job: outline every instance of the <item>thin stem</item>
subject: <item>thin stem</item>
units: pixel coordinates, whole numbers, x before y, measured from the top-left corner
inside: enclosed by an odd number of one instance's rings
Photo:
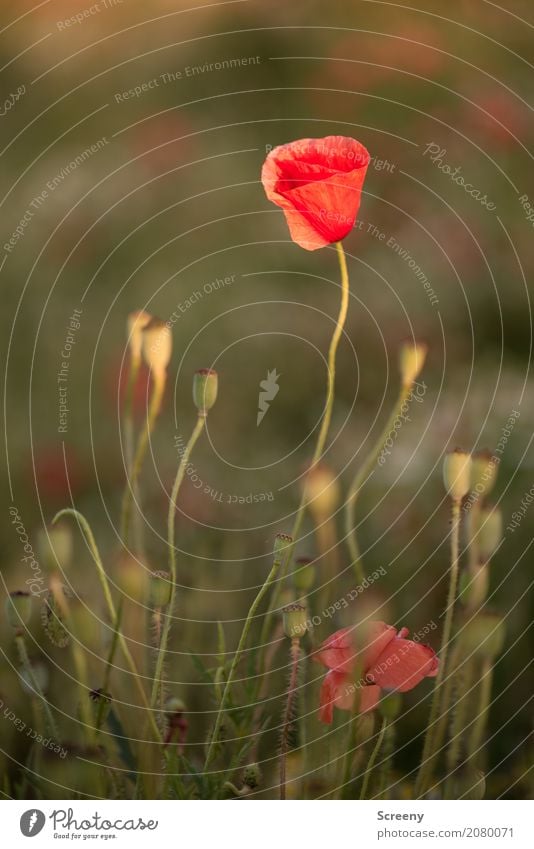
[[[83,533],[95,563],[110,616],[115,627],[117,627],[118,615],[111,593],[107,577],[93,533],[89,524],[83,515],[78,511],[72,508],[67,508],[58,512],[52,521],[53,525],[63,516],[73,516],[77,521]],[[153,715],[134,660],[131,654],[124,635],[118,627],[117,632],[122,651],[132,674],[144,707],[148,710],[150,723],[157,740],[161,742],[161,735]]]
[[[145,425],[138,442],[131,469],[131,473],[125,487],[123,498],[121,516],[121,539],[126,547],[128,541],[133,502],[150,437],[154,428],[156,420],[160,411],[165,387],[165,381],[162,377],[154,380],[154,388],[151,396],[148,414]]]
[[[300,654],[300,643],[298,638],[294,638],[291,643],[290,652],[291,671],[282,725],[282,734],[280,754],[280,772],[279,793],[281,801],[286,799],[286,760],[288,745],[288,741],[293,705],[298,677],[298,666]]]
[[[313,468],[321,458],[323,454],[331,421],[335,396],[336,355],[348,312],[350,289],[348,272],[345,253],[341,242],[336,242],[336,248],[340,268],[341,286],[341,299],[339,311],[333,334],[330,343],[328,355],[327,390],[323,417],[310,467]],[[293,551],[298,539],[306,507],[306,496],[305,487],[303,487],[301,498],[297,511],[291,535],[293,541],[287,556],[286,568],[292,561]],[[274,592],[270,612],[276,610],[287,568],[283,569]]]
[[[439,719],[442,693],[441,686],[446,677],[448,652],[451,639],[454,610],[457,594],[459,570],[459,533],[461,514],[461,501],[457,500],[452,502],[451,555],[450,578],[448,597],[440,651],[438,673],[435,679],[432,702],[423,749],[421,764],[415,787],[415,794],[417,799],[425,790],[428,782],[431,778],[434,759],[436,749],[435,740],[437,733],[437,724]]]
[[[29,684],[41,702],[43,706],[51,734],[57,741],[59,738],[58,731],[48,702],[45,697],[37,678],[34,673],[27,651],[24,637],[22,633],[15,634],[15,641],[22,666],[27,676]]]
[[[249,610],[236,651],[233,657],[219,707],[204,766],[204,772],[208,768],[215,754],[215,747],[218,741],[222,721],[230,690],[238,664],[244,651],[250,630],[255,614],[266,593],[277,577],[288,548],[284,548],[283,553],[279,550],[275,555],[273,565],[264,583],[260,589]]]
[[[169,602],[161,635],[156,664],[150,703],[152,708],[156,705],[159,687],[163,688],[162,676],[176,597],[176,571],[175,526],[177,499],[187,468],[188,462],[193,449],[205,426],[205,416],[199,416],[189,440],[183,452],[171,492],[168,511],[168,540],[170,581],[171,585]]]
[[[395,405],[383,429],[354,478],[349,489],[345,506],[345,534],[356,579],[360,585],[365,577],[357,538],[355,516],[356,506],[360,491],[366,481],[382,450],[387,439],[395,424],[396,420],[401,414],[403,406],[410,397],[413,388],[411,384],[402,386]]]
[[[364,775],[362,787],[360,795],[360,800],[366,799],[369,784],[374,766],[378,756],[384,737],[388,723],[387,719],[384,718],[378,735],[377,740],[372,752]]]
[[[485,659],[483,663],[481,677],[479,685],[479,696],[476,714],[476,720],[468,742],[468,747],[469,755],[476,761],[480,759],[480,748],[487,720],[488,713],[491,700],[491,695],[493,675],[493,668],[489,659]]]

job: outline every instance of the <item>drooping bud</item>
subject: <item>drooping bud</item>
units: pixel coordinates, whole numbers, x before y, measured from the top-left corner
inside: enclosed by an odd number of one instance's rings
[[[304,494],[306,505],[315,521],[319,523],[329,519],[338,507],[340,499],[340,488],[338,480],[333,471],[325,464],[317,464],[308,471],[304,480]]]
[[[485,497],[493,490],[497,478],[498,464],[493,454],[487,450],[476,451],[472,456],[471,481],[470,490],[480,498]]]
[[[251,789],[256,789],[260,785],[262,778],[262,773],[258,763],[252,763],[244,766],[243,777],[243,784]]]
[[[30,621],[32,609],[32,599],[30,593],[23,591],[16,591],[9,594],[6,600],[6,613],[10,626],[16,630],[18,630],[27,625]]]
[[[295,561],[295,567],[293,573],[293,582],[296,590],[300,593],[307,593],[312,587],[315,581],[315,567],[310,559],[306,558],[300,558]]]
[[[150,322],[145,326],[142,332],[143,341],[142,350],[144,359],[152,374],[155,380],[160,382],[164,382],[166,377],[166,370],[171,358],[172,350],[172,334],[168,325],[164,322],[156,318],[152,318]]]
[[[496,551],[502,539],[502,515],[499,508],[485,508],[480,513],[479,520],[480,524],[478,537],[479,553],[482,562],[488,562]]]
[[[65,624],[60,605],[53,592],[50,589],[46,594],[41,607],[41,619],[44,630],[51,642],[58,647],[62,648],[68,645],[70,641],[70,634]],[[66,587],[59,585],[57,591],[63,593],[66,598],[72,598],[70,590]]]
[[[382,717],[390,721],[395,720],[399,714],[402,708],[402,695],[396,692],[392,692],[383,696],[380,700],[378,707],[380,713]]]
[[[147,312],[143,310],[138,310],[128,314],[127,321],[128,343],[130,351],[130,357],[132,370],[137,370],[140,364],[143,344],[143,330],[149,323],[153,317]]]
[[[110,693],[105,691],[101,688],[90,690],[89,695],[95,719],[100,719],[101,722],[105,722],[110,713],[113,699]]]
[[[155,572],[151,573],[149,582],[150,586],[150,603],[155,608],[160,608],[165,607],[169,604],[171,593],[171,584],[170,573],[160,570]]]
[[[413,385],[420,373],[424,365],[428,351],[428,346],[424,343],[414,341],[411,339],[402,343],[399,354],[399,369],[403,386],[407,388]]]
[[[70,566],[72,561],[73,543],[72,533],[70,528],[65,522],[61,522],[51,527],[40,529],[37,535],[37,548],[40,558],[47,569],[51,571],[59,568],[64,571]]]
[[[302,638],[308,629],[308,622],[307,611],[305,606],[297,602],[287,606],[282,610],[284,633],[290,639],[298,639]]]
[[[460,631],[458,637],[464,650],[469,654],[474,654],[486,659],[493,660],[503,651],[506,635],[505,622],[503,618],[493,613],[483,611],[470,618]]]
[[[471,471],[471,455],[458,448],[444,456],[443,475],[445,487],[452,500],[459,503],[470,491]]]
[[[217,399],[218,387],[218,373],[212,369],[203,368],[195,372],[193,380],[193,397],[194,403],[198,410],[200,416],[206,416],[208,412],[214,405]]]

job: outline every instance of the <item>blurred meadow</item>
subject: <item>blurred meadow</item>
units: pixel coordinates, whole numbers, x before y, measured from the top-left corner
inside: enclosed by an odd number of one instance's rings
[[[281,210],[267,201],[259,179],[263,160],[273,147],[299,138],[345,135],[360,140],[371,154],[357,225],[344,242],[350,278],[350,309],[339,349],[333,417],[323,462],[337,480],[323,533],[308,510],[295,546],[296,557],[314,560],[316,575],[307,603],[313,614],[354,589],[341,505],[352,480],[384,426],[399,392],[398,350],[404,338],[422,339],[429,347],[420,390],[388,453],[361,490],[356,513],[365,576],[382,571],[349,607],[338,609],[307,636],[306,651],[363,614],[409,629],[438,651],[447,591],[450,515],[441,470],[446,450],[498,452],[498,479],[489,500],[503,511],[503,540],[491,563],[487,608],[505,619],[506,643],[495,664],[483,765],[487,797],[532,798],[532,564],[534,469],[532,445],[532,243],[534,216],[532,89],[532,5],[520,0],[501,9],[495,3],[430,0],[418,10],[402,2],[259,3],[255,0],[191,4],[179,0],[6,2],[0,12],[2,239],[2,358],[5,365],[1,568],[3,595],[33,586],[35,596],[25,642],[60,727],[66,755],[33,745],[26,731],[44,724],[42,710],[21,684],[17,651],[6,615],[0,622],[0,766],[5,796],[53,798],[133,794],[136,740],[146,734],[145,712],[119,649],[107,684],[115,703],[103,743],[88,743],[80,723],[79,647],[90,688],[102,688],[114,633],[88,546],[75,521],[61,519],[68,551],[58,556],[61,581],[69,588],[70,646],[48,633],[45,591],[59,566],[46,548],[54,513],[69,506],[83,513],[93,529],[133,656],[149,683],[153,615],[146,602],[149,572],[167,569],[166,526],[169,497],[182,448],[196,422],[191,387],[196,369],[217,370],[219,395],[191,459],[178,500],[176,520],[178,587],[166,674],[169,694],[183,701],[188,761],[199,770],[216,710],[215,670],[234,652],[251,601],[268,574],[276,533],[290,534],[325,403],[326,355],[337,315],[340,285],[335,246],[308,253],[291,241]],[[123,547],[119,522],[125,481],[124,403],[128,377],[127,316],[144,309],[172,327],[173,350],[163,404],[140,477],[142,553]],[[312,661],[300,708],[313,751],[306,791],[299,782],[301,729],[290,738],[288,795],[328,798],[347,715],[337,711],[333,727],[321,727],[316,715],[321,668]],[[274,625],[275,655],[264,701],[266,732],[243,759],[260,763],[263,777],[253,795],[275,797],[279,726],[289,674],[278,613]],[[431,681],[404,695],[391,769],[392,799],[408,795],[407,779],[417,767],[430,701]],[[224,735],[242,737],[240,708],[251,696],[245,657]],[[142,365],[133,400],[136,433],[145,425],[150,383]],[[275,371],[279,389],[258,425],[259,384]],[[100,744],[119,768],[103,790],[101,772],[90,763]],[[39,567],[26,562],[21,525]],[[293,602],[299,593],[286,581],[281,601]],[[251,647],[259,642],[262,619],[254,620]]]

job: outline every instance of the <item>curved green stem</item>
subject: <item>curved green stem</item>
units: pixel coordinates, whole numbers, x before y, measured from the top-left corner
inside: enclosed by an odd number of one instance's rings
[[[230,690],[237,667],[245,648],[252,623],[259,605],[270,587],[277,577],[284,558],[286,555],[287,547],[281,551],[279,550],[275,553],[273,565],[264,583],[260,589],[251,606],[244,624],[240,639],[230,667],[220,703],[204,766],[204,772],[208,768],[215,754],[215,747],[218,741],[222,721]]]
[[[158,697],[158,689],[163,686],[162,677],[176,595],[176,565],[175,532],[176,503],[180,488],[184,478],[191,453],[205,425],[205,416],[199,416],[190,438],[183,452],[171,492],[168,513],[168,539],[170,583],[171,581],[170,597],[160,640],[151,696],[151,708],[155,707]]]
[[[374,747],[365,772],[360,796],[360,800],[364,800],[366,798],[369,784],[374,766],[384,738],[388,723],[386,718],[384,718]]]
[[[53,525],[63,516],[73,516],[77,521],[83,533],[95,563],[110,616],[115,628],[119,619],[112,596],[109,584],[95,539],[90,526],[83,514],[72,508],[67,508],[58,512],[52,521]],[[144,689],[140,679],[138,670],[122,631],[117,627],[118,637],[122,651],[132,674],[144,707],[149,711],[149,720],[157,740],[161,742],[161,735],[153,715]]]
[[[144,428],[139,439],[133,460],[124,492],[121,513],[121,538],[125,547],[128,543],[133,501],[150,438],[154,428],[156,420],[160,411],[164,392],[165,384],[164,380],[159,379],[154,382],[154,388],[151,396],[148,414]]]
[[[451,555],[450,578],[448,595],[439,660],[438,674],[435,679],[432,702],[423,749],[421,764],[415,787],[415,797],[417,798],[425,792],[429,779],[431,779],[436,747],[435,743],[439,719],[442,696],[442,682],[446,680],[448,652],[451,639],[454,610],[455,603],[457,596],[459,569],[459,534],[461,515],[461,501],[457,500],[452,502]]]
[[[396,403],[381,433],[355,476],[349,489],[345,506],[345,534],[356,579],[360,585],[365,578],[357,537],[355,523],[355,513],[357,501],[360,491],[377,460],[380,453],[393,427],[412,391],[412,385],[402,386]]]

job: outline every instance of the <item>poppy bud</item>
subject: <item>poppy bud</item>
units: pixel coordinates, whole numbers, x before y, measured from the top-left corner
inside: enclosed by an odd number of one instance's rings
[[[172,352],[172,334],[170,329],[166,323],[153,317],[150,322],[145,326],[142,332],[143,342],[142,350],[145,361],[156,381],[164,381],[166,376],[166,370],[170,360]]]
[[[137,369],[140,365],[143,343],[143,330],[153,318],[149,313],[142,310],[137,310],[129,314],[127,318],[127,324],[128,340],[132,369]]]
[[[150,588],[150,603],[155,608],[162,608],[169,604],[171,592],[171,587],[170,574],[162,570],[151,573],[149,582]]]
[[[287,606],[282,610],[283,618],[283,626],[285,635],[290,639],[299,639],[304,636],[308,628],[307,617],[307,611],[305,606],[297,602]]]
[[[378,706],[379,711],[382,717],[390,721],[395,720],[402,708],[402,697],[400,693],[392,692],[384,695],[381,699]]]
[[[493,489],[497,478],[498,466],[494,456],[487,449],[473,453],[472,457],[471,478],[471,491],[481,497],[487,496]]]
[[[51,642],[58,647],[63,648],[70,642],[70,634],[65,625],[60,605],[57,600],[53,592],[49,590],[44,599],[41,608],[41,619],[44,630]],[[71,598],[72,594],[66,587],[59,585],[58,592],[62,592],[66,598]]]
[[[496,551],[502,539],[502,515],[499,508],[486,508],[481,511],[479,519],[480,523],[478,538],[480,559],[484,562],[488,562]]]
[[[333,471],[326,464],[317,464],[308,471],[304,480],[304,494],[307,506],[315,521],[319,523],[329,519],[338,507],[340,499],[340,489],[338,481]]]
[[[16,591],[9,594],[6,600],[6,612],[9,624],[13,628],[17,630],[24,626],[28,625],[31,617],[32,608],[31,597],[30,593],[23,591]]]
[[[218,376],[217,372],[211,369],[204,368],[195,372],[193,380],[193,397],[194,403],[198,410],[200,416],[206,416],[208,411],[213,407],[217,399],[218,387]]]
[[[105,722],[110,713],[113,699],[110,693],[105,691],[101,688],[89,691],[89,698],[91,702],[95,719],[99,719],[103,722]]]
[[[399,367],[403,386],[407,388],[413,385],[420,373],[424,365],[429,347],[424,343],[407,340],[401,346],[399,354]]]
[[[293,541],[291,536],[283,533],[278,533],[275,538],[274,547],[274,552],[273,552],[275,559],[281,559],[283,555],[287,548],[291,545]]]
[[[444,456],[443,475],[445,487],[448,493],[454,502],[459,502],[467,495],[470,490],[471,463],[471,455],[458,448]]]
[[[262,773],[258,763],[252,763],[245,766],[243,774],[243,782],[249,789],[256,789],[262,781]]]
[[[295,568],[293,572],[293,581],[296,591],[303,593],[307,593],[313,586],[315,579],[315,567],[312,562],[312,561],[306,558],[300,558],[295,561]]]
[[[51,571],[59,568],[63,570],[67,569],[71,564],[72,559],[73,543],[72,534],[68,525],[64,522],[60,522],[52,527],[40,529],[37,535],[37,548],[40,557],[47,569]]]
[[[472,610],[479,608],[484,602],[487,597],[489,586],[489,571],[486,563],[482,563],[470,568],[463,573],[460,578],[460,586],[459,591],[462,602]]]
[[[185,712],[186,708],[185,704],[180,698],[173,696],[166,698],[165,705],[165,712],[168,717],[173,717],[177,714],[181,714]]]
[[[506,636],[504,620],[496,614],[490,613],[484,611],[471,618],[462,629],[459,638],[462,646],[466,652],[474,654],[486,659],[493,660],[502,652]]]

